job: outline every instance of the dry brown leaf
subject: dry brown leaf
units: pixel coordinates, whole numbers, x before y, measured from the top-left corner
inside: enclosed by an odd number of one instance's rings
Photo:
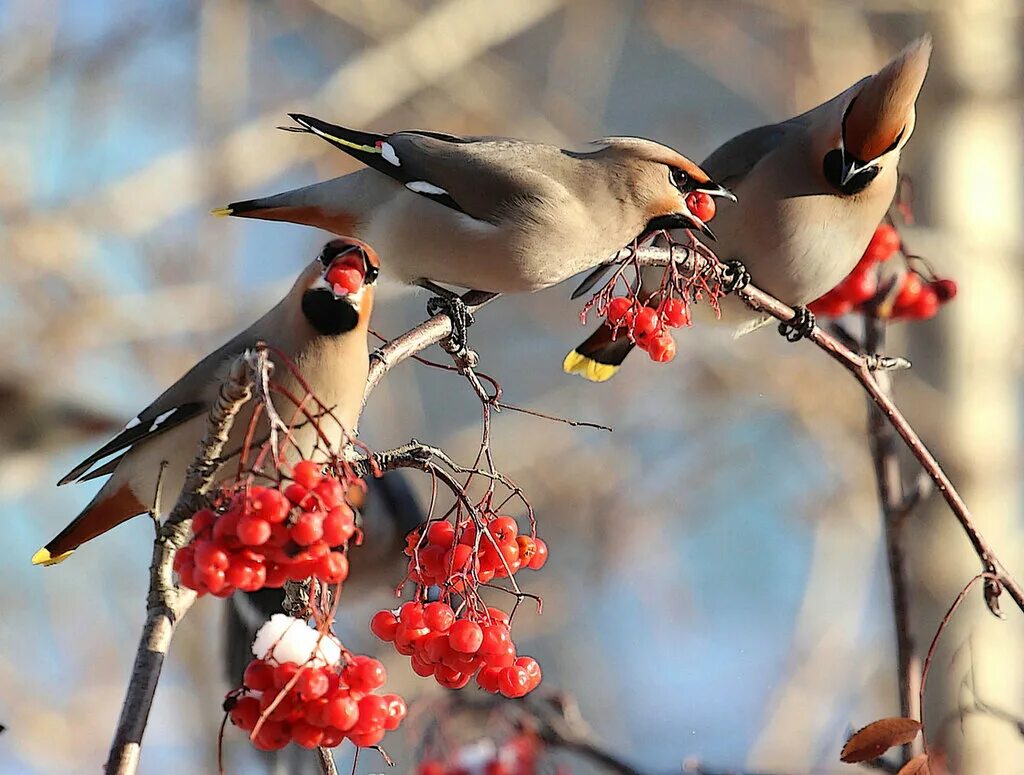
[[[922,753],[909,760],[899,771],[896,775],[930,775],[930,771],[928,758],[928,754]]]
[[[841,761],[848,763],[855,763],[873,760],[886,752],[891,747],[905,744],[914,740],[921,729],[921,723],[910,718],[898,717],[891,717],[878,720],[869,724],[852,735],[843,748],[840,757]]]

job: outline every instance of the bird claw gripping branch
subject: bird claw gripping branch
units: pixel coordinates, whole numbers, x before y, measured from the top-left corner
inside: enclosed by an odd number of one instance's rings
[[[442,348],[447,352],[458,357],[466,358],[468,354],[468,329],[474,322],[474,318],[463,300],[456,294],[449,295],[439,295],[429,298],[427,304],[427,314],[432,317],[438,314],[443,314],[451,320],[452,328],[451,335],[441,343]]]
[[[792,319],[779,323],[778,332],[790,342],[796,342],[810,336],[816,325],[815,315],[806,307],[798,306],[793,308],[794,312]]]

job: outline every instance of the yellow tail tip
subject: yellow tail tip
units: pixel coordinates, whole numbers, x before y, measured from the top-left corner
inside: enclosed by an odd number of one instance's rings
[[[565,357],[562,367],[565,373],[578,375],[589,381],[601,383],[610,379],[619,371],[619,365],[602,364],[574,350]]]
[[[210,210],[210,214],[216,217],[224,217],[233,215],[233,209],[229,206],[221,207]]]
[[[48,566],[58,564],[70,556],[74,550],[67,551],[54,557],[46,547],[40,549],[32,556],[31,561],[33,565],[39,565]]]

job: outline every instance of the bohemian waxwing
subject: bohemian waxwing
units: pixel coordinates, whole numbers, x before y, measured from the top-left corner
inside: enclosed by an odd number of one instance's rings
[[[722,203],[715,218],[716,252],[722,261],[741,261],[755,285],[797,309],[796,333],[807,333],[813,325],[813,315],[802,306],[832,289],[854,268],[895,195],[900,154],[915,126],[915,103],[927,72],[932,43],[927,35],[909,44],[875,75],[866,77],[824,104],[781,123],[752,129],[726,142],[702,163],[702,167],[737,194],[739,204]],[[634,345],[622,334],[612,341],[612,331],[605,324],[566,357],[563,370],[600,382],[613,376]],[[744,332],[757,327],[761,320],[736,298],[723,299],[723,319]],[[640,298],[658,289],[663,270],[644,269]]]
[[[431,282],[494,293],[528,292],[546,288],[600,264],[643,233],[661,228],[707,228],[687,205],[687,194],[700,191],[713,196],[731,196],[694,163],[668,147],[640,138],[616,137],[595,141],[594,148],[583,153],[501,137],[462,137],[430,131],[405,131],[387,135],[350,130],[304,115],[292,114],[300,132],[313,133],[366,164],[369,169],[274,196],[235,203],[214,212],[218,214],[301,223],[366,240],[379,250],[386,272],[400,280],[437,290]]]
[[[32,558],[33,564],[51,565],[66,558],[75,548],[134,516],[150,511],[164,516],[176,500],[205,429],[207,415],[231,362],[246,350],[263,341],[291,359],[316,397],[334,412],[319,419],[317,424],[333,450],[338,450],[347,433],[354,433],[360,412],[368,368],[367,333],[379,263],[372,248],[351,238],[331,241],[303,271],[285,298],[247,329],[204,358],[127,425],[119,434],[83,461],[59,482],[87,481],[110,473],[110,477],[82,513]],[[251,401],[235,420],[218,476],[225,478],[236,474],[252,411]],[[325,460],[325,443],[311,422],[294,427],[295,454]],[[326,281],[329,270],[340,263],[359,270],[363,281],[353,293]],[[305,392],[285,365],[278,363],[273,378],[292,395],[303,396]],[[265,425],[257,428],[256,438],[267,435]],[[115,454],[115,458],[96,468],[97,464]],[[158,488],[163,496],[156,502]]]

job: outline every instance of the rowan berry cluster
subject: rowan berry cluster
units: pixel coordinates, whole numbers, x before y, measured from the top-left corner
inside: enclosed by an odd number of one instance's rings
[[[875,299],[879,291],[878,265],[888,261],[902,252],[902,242],[896,229],[888,223],[882,223],[877,228],[862,257],[854,269],[837,287],[808,305],[812,312],[826,317],[837,318],[854,311],[863,310],[865,304]],[[924,277],[915,268],[908,266],[892,290],[891,304],[879,306],[879,311],[893,319],[925,320],[934,316],[941,305],[955,297],[957,290],[956,283],[950,279]]]
[[[405,701],[398,695],[376,693],[386,682],[386,670],[379,661],[368,656],[343,654],[341,645],[332,634],[323,634],[301,621],[278,613],[259,631],[252,648],[255,656],[245,670],[242,688],[230,694],[226,703],[232,723],[250,734],[254,746],[265,751],[279,750],[292,741],[305,748],[336,747],[346,738],[357,746],[375,746],[382,740],[386,732],[396,730],[408,712]]]
[[[446,757],[430,756],[422,759],[416,770],[416,775],[469,775],[476,772],[485,775],[532,775],[537,772],[543,747],[535,735],[519,733],[499,743],[489,738],[480,739],[463,746]],[[568,770],[559,770],[560,774]]]
[[[302,460],[293,466],[290,478],[273,487],[251,485],[234,492],[223,509],[201,509],[192,517],[193,540],[176,554],[174,564],[183,585],[203,594],[207,592],[225,598],[238,589],[249,593],[265,587],[280,588],[289,580],[299,581],[313,577],[330,584],[339,584],[348,577],[347,544],[356,532],[355,513],[346,500],[347,486],[337,476],[323,473],[323,465],[309,460]]]
[[[511,635],[509,614],[498,608],[482,604],[477,587],[496,578],[509,578],[522,568],[541,569],[549,553],[543,540],[527,535],[519,535],[515,518],[492,514],[481,531],[471,519],[457,526],[447,521],[434,521],[408,535],[406,553],[409,557],[408,579],[416,585],[416,600],[405,604],[398,609],[378,611],[371,620],[371,631],[380,639],[393,644],[397,652],[410,657],[414,672],[423,677],[432,677],[442,686],[453,689],[463,688],[475,675],[477,685],[489,692],[520,698],[538,686],[541,680],[541,668],[532,657],[519,656]],[[423,604],[430,586],[440,589],[438,600]]]
[[[647,306],[628,296],[617,296],[610,299],[605,310],[606,323],[612,330],[614,336],[625,335],[640,348],[646,352],[653,361],[663,363],[673,360],[677,350],[675,340],[668,329],[691,325],[691,320],[688,305],[681,299],[672,297],[664,299],[657,307]]]

